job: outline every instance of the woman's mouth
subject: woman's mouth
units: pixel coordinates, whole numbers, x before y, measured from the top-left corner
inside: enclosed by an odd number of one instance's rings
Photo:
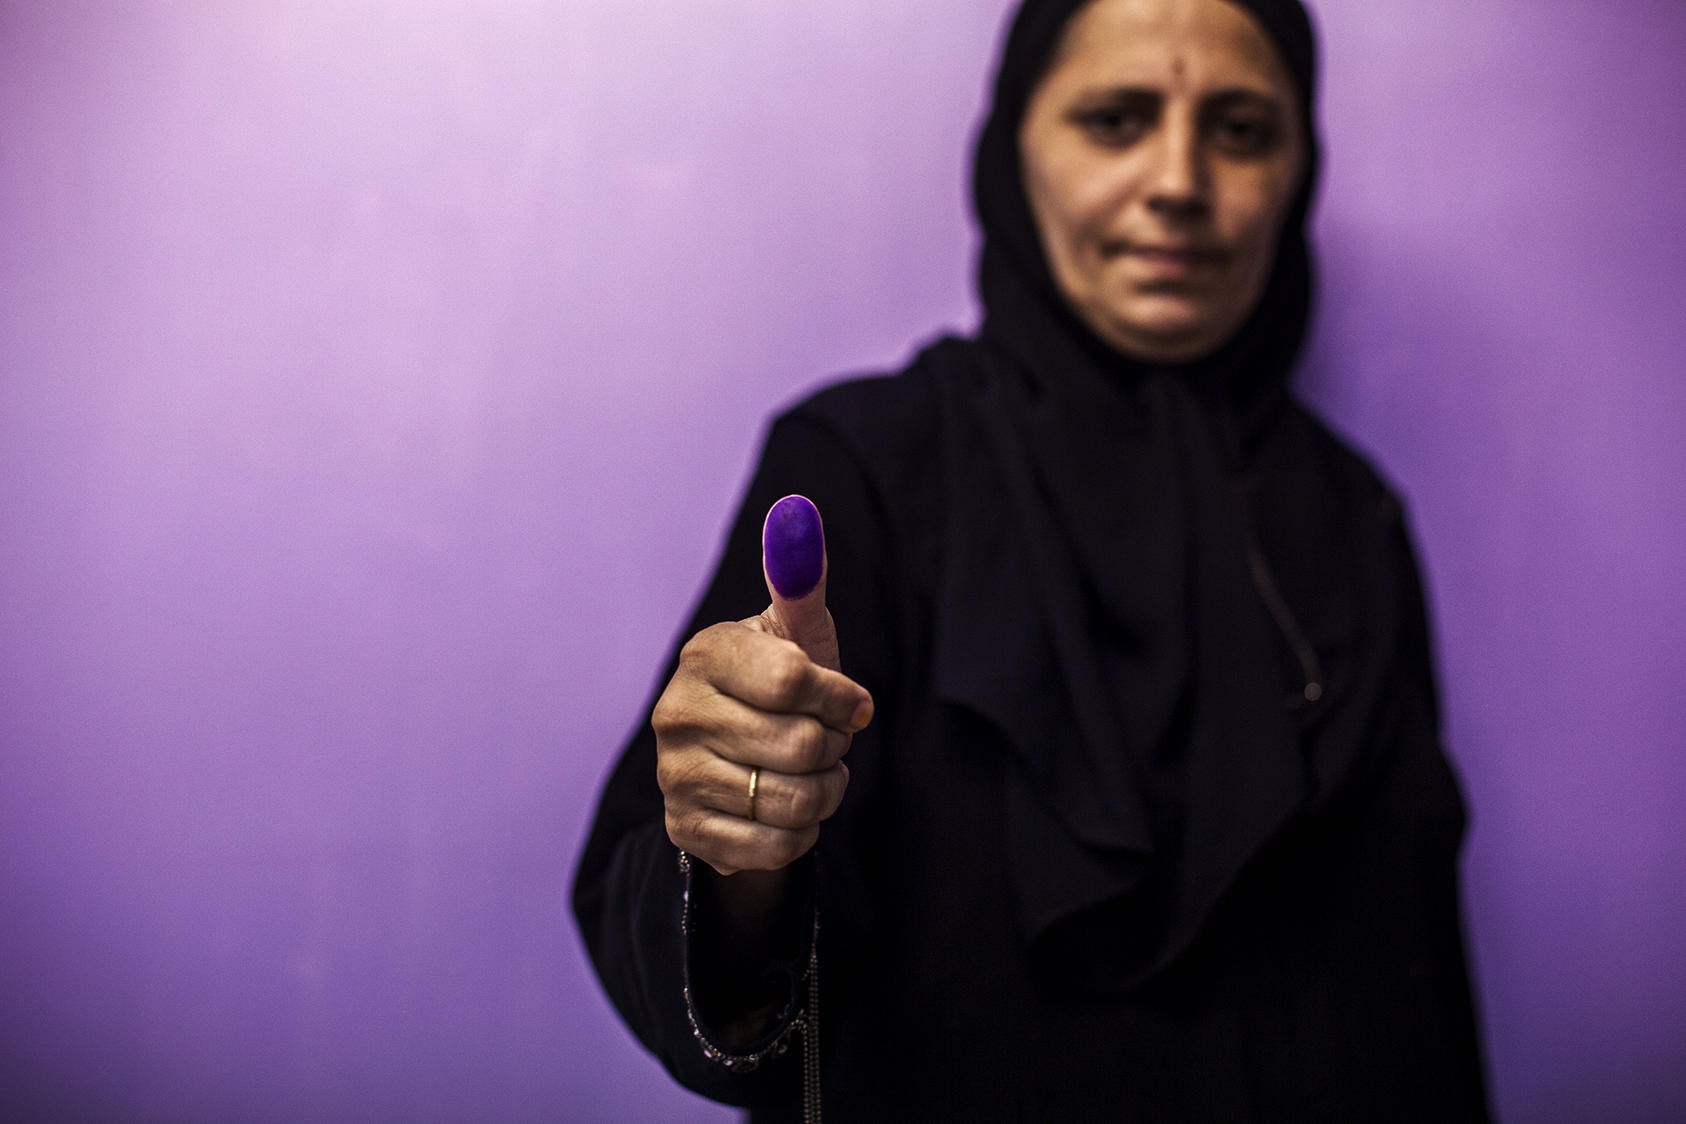
[[[1174,279],[1189,277],[1220,266],[1226,258],[1222,251],[1208,246],[1169,244],[1123,243],[1117,252],[1141,270],[1157,278]]]

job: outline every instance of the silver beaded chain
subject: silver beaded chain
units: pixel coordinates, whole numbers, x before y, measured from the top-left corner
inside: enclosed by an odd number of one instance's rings
[[[806,969],[807,999],[805,1010],[795,1011],[788,1007],[778,1016],[785,1024],[777,1036],[758,1051],[736,1052],[721,1047],[703,1031],[689,985],[687,969],[683,994],[690,1030],[706,1058],[735,1073],[748,1073],[757,1069],[765,1059],[786,1055],[793,1034],[801,1033],[803,1038],[803,1117],[806,1124],[821,1124],[819,1025],[819,969],[818,965],[819,915],[816,907],[808,964]],[[691,866],[689,854],[681,850],[678,855],[679,868],[684,877],[681,919],[681,930],[688,943],[692,934],[690,892]]]
[[[820,992],[818,954],[819,932],[819,915],[816,907],[807,973],[808,981],[808,1003],[804,1021],[803,1072],[804,1104],[804,1124],[821,1124],[821,1082],[819,1037],[820,1033]]]

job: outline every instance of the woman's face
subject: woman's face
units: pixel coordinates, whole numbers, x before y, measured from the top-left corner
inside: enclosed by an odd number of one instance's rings
[[[1074,15],[1048,72],[1033,94],[1018,135],[1025,190],[1055,282],[1081,318],[1108,343],[1144,361],[1174,363],[1196,359],[1215,351],[1239,328],[1259,300],[1271,270],[1278,236],[1302,175],[1306,147],[1291,79],[1267,35],[1244,10],[1223,0],[1094,0]]]

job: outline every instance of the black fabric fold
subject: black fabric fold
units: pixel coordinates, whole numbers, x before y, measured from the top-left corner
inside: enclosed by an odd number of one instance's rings
[[[1397,633],[1367,605],[1389,603],[1389,591],[1363,588],[1393,569],[1385,542],[1351,538],[1352,521],[1381,523],[1355,508],[1381,499],[1332,493],[1316,436],[1289,403],[1287,381],[1307,330],[1313,285],[1304,228],[1316,180],[1314,41],[1297,2],[1243,2],[1272,37],[1297,84],[1310,157],[1258,309],[1216,353],[1191,365],[1149,366],[1109,348],[1076,318],[1052,282],[1021,185],[1016,135],[1031,92],[1077,3],[1033,0],[1022,7],[1005,44],[992,112],[979,137],[973,189],[984,236],[979,275],[986,316],[978,341],[951,341],[925,354],[945,389],[946,470],[971,502],[948,513],[947,542],[973,544],[946,559],[937,604],[934,662],[937,693],[987,719],[1001,734],[1014,765],[1005,799],[1011,882],[1024,938],[1040,972],[1056,985],[1102,992],[1136,987],[1178,959],[1249,862],[1297,816],[1308,814],[1353,774],[1385,713],[1382,686]],[[1303,645],[1312,646],[1320,679],[1308,700]]]

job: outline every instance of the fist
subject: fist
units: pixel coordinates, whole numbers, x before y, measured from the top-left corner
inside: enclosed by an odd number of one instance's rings
[[[771,603],[759,616],[706,628],[684,644],[676,671],[657,702],[652,718],[657,744],[657,780],[664,797],[666,828],[672,842],[721,873],[780,870],[806,853],[817,842],[821,823],[838,809],[850,776],[843,760],[854,734],[870,721],[874,705],[866,690],[841,673],[835,628],[825,602],[827,567],[823,528],[817,508],[803,496],[787,496],[770,508],[763,529],[763,571]]]

